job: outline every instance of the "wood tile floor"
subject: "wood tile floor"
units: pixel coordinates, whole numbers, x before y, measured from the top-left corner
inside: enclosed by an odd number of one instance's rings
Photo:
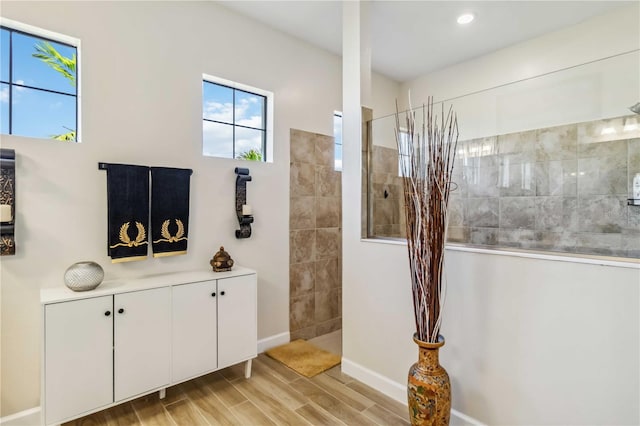
[[[164,399],[160,400],[157,392],[65,424],[70,425],[109,425],[169,425],[173,426],[224,425],[390,425],[409,425],[408,411],[406,406],[341,373],[340,365],[309,380],[265,355],[261,354],[253,362],[252,378],[246,380],[243,375],[244,363],[168,388]]]

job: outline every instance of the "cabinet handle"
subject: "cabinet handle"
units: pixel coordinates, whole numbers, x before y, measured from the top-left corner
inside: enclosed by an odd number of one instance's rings
[[[221,291],[220,293],[222,297],[223,296],[225,295],[225,291]]]
[[[122,314],[123,312],[124,314],[124,309],[122,308],[121,307],[118,311],[118,313]]]
[[[212,297],[216,297],[216,293],[214,291],[211,295]]]
[[[111,315],[111,311],[107,311],[103,314],[108,317],[109,316]]]

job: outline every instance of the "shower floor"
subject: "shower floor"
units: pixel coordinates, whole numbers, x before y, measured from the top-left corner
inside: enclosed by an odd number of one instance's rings
[[[320,348],[329,352],[337,355],[342,356],[342,330],[336,330],[336,331],[320,336],[310,339],[309,342]]]

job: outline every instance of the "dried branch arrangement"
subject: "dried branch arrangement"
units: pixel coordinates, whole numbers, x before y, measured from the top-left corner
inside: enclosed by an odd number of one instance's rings
[[[403,179],[407,238],[416,326],[417,338],[425,342],[437,342],[442,319],[442,311],[447,287],[443,281],[444,255],[447,228],[449,195],[456,185],[451,181],[459,133],[456,114],[450,106],[446,115],[443,104],[440,116],[434,115],[433,98],[429,97],[427,105],[422,106],[422,128],[416,128],[415,111],[410,108],[406,113],[406,128],[401,127],[400,113],[396,106],[396,138],[399,154],[402,158],[401,165]]]

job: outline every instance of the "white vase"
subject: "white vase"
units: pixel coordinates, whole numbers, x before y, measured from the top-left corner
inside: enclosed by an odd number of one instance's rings
[[[86,291],[94,289],[101,283],[104,277],[104,272],[102,267],[98,263],[91,261],[82,261],[71,265],[65,272],[64,277],[64,281],[67,287],[74,291]]]

